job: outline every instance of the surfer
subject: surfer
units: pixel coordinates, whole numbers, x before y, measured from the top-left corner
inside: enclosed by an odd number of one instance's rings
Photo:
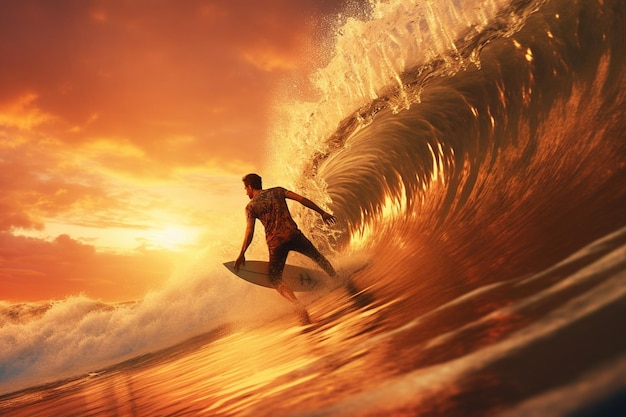
[[[251,242],[254,234],[256,218],[265,226],[266,241],[269,251],[269,275],[270,281],[276,290],[284,297],[295,305],[298,310],[302,324],[311,324],[307,310],[296,297],[292,290],[281,278],[289,251],[295,251],[299,252],[314,260],[330,277],[336,277],[336,272],[331,264],[315,247],[312,243],[299,229],[292,217],[287,206],[286,199],[294,200],[306,207],[320,214],[324,222],[331,224],[335,224],[335,217],[322,209],[309,199],[281,187],[277,187],[266,189],[262,189],[262,178],[257,174],[252,173],[243,177],[244,188],[250,200],[245,209],[247,222],[245,235],[241,251],[234,265],[236,272],[245,261],[245,253]]]

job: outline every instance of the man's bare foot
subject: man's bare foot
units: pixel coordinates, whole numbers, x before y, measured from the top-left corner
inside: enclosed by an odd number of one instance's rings
[[[312,323],[307,311],[305,310],[307,309],[302,309],[300,312],[300,321],[301,325],[305,326],[310,324]]]

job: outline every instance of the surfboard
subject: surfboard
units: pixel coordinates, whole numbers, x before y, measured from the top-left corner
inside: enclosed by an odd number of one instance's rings
[[[313,269],[287,264],[284,269],[282,279],[293,291],[298,292],[313,291],[323,288],[325,273],[320,270]],[[237,273],[234,269],[234,261],[224,263],[224,266],[237,276],[249,282],[268,288],[274,288],[271,284],[269,278],[269,263],[265,261],[246,260],[245,265],[241,265]]]

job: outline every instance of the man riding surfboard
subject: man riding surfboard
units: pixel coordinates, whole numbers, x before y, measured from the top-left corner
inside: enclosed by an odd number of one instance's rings
[[[246,205],[246,229],[242,247],[234,266],[236,272],[245,261],[245,253],[252,241],[255,229],[255,223],[258,218],[265,228],[266,240],[269,251],[269,271],[270,281],[274,287],[281,295],[294,304],[298,311],[302,324],[310,324],[311,320],[306,309],[297,298],[290,287],[281,279],[289,251],[296,251],[305,255],[313,260],[331,277],[336,277],[336,273],[330,262],[315,247],[312,243],[299,229],[292,217],[287,206],[286,199],[291,199],[320,214],[324,222],[334,224],[336,219],[333,215],[325,211],[309,199],[281,187],[277,187],[266,189],[262,189],[262,179],[258,174],[252,173],[242,178],[246,192],[251,201]],[[356,290],[350,281],[347,289],[353,294],[357,294]]]

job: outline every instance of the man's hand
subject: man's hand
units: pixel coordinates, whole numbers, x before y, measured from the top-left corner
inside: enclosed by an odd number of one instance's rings
[[[234,269],[237,273],[241,265],[245,265],[245,257],[242,253],[236,260],[234,265]]]
[[[332,215],[330,213],[324,212],[321,214],[324,222],[331,225],[335,224],[336,220],[336,218]]]
[[[252,241],[253,236],[255,227],[255,219],[251,217],[247,217],[246,224],[246,230],[243,243],[242,248],[238,257],[235,262],[234,267],[235,271],[238,272],[240,266],[245,264],[245,253]]]

